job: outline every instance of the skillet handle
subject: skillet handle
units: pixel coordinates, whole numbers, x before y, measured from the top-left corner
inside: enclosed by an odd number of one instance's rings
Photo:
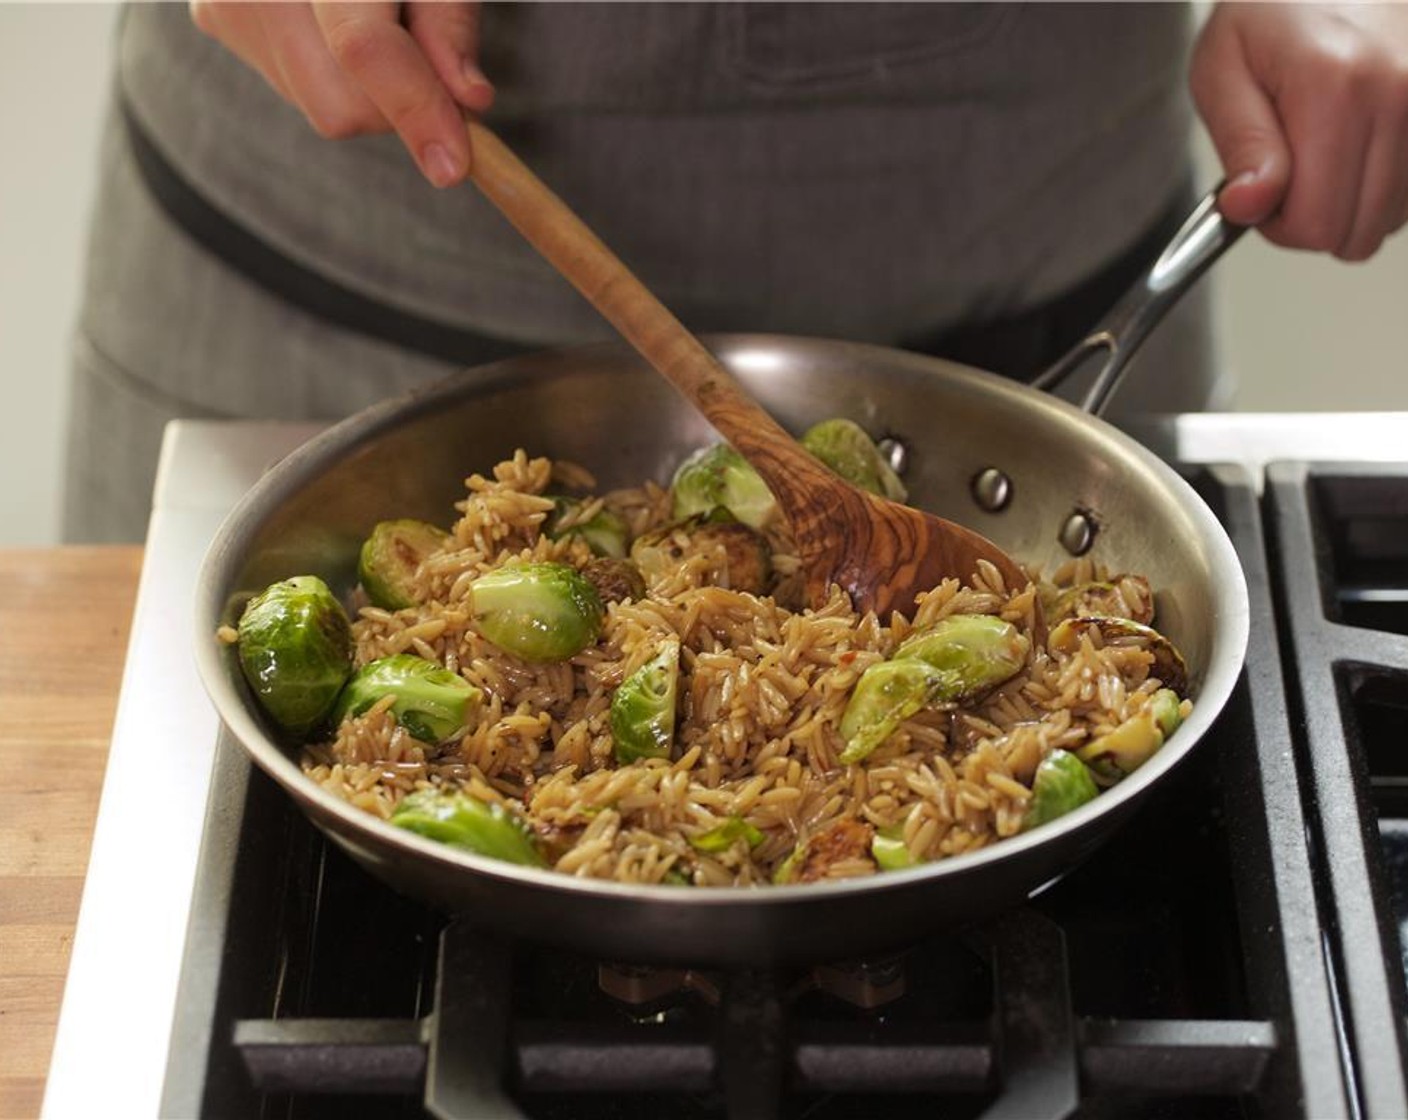
[[[1155,261],[1129,291],[1124,294],[1089,334],[1032,381],[1033,388],[1052,390],[1078,369],[1098,350],[1106,350],[1104,363],[1079,406],[1093,415],[1100,415],[1138,348],[1176,302],[1213,263],[1238,240],[1247,228],[1229,223],[1215,206],[1222,183],[1204,196]]]

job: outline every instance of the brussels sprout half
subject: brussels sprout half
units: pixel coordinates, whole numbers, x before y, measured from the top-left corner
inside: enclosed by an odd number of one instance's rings
[[[693,516],[637,538],[631,546],[631,558],[647,581],[658,582],[692,557],[702,554],[717,554],[721,562],[710,572],[720,586],[757,595],[764,594],[772,575],[772,549],[763,534],[731,516],[722,506],[709,513]]]
[[[465,794],[422,789],[405,797],[394,811],[390,820],[393,825],[448,845],[488,857],[526,866],[544,867],[548,864],[527,826],[502,804],[484,802]]]
[[[1050,630],[1048,645],[1052,651],[1071,654],[1078,649],[1081,636],[1088,631],[1099,632],[1103,645],[1134,645],[1145,649],[1154,657],[1150,673],[1164,685],[1179,695],[1186,695],[1189,687],[1186,661],[1173,643],[1153,628],[1127,618],[1098,615],[1065,619]]]
[[[481,691],[459,675],[435,663],[410,654],[397,654],[371,662],[354,673],[343,690],[334,712],[335,723],[359,715],[388,695],[396,697],[389,711],[399,724],[414,738],[432,744],[447,740],[466,726],[470,707],[480,699]]]
[[[750,848],[756,847],[764,841],[765,837],[763,832],[741,817],[731,816],[721,824],[700,834],[690,837],[689,842],[696,850],[707,853],[716,853],[725,851],[740,839],[745,840]]]
[[[367,597],[375,605],[391,611],[415,606],[414,576],[426,557],[444,547],[451,539],[450,534],[430,523],[409,519],[380,521],[360,549],[358,575]]]
[[[351,671],[352,643],[349,620],[341,604],[322,580],[315,576],[298,576],[273,584],[248,602],[238,624],[238,655],[242,671],[261,706],[282,729],[301,738],[324,723]]]
[[[938,699],[953,702],[969,699],[993,688],[1014,676],[1024,666],[1030,647],[1029,641],[1017,628],[997,617],[986,615],[952,615],[925,629],[909,636],[895,651],[894,660],[917,659],[945,673],[950,681]]]
[[[725,507],[738,520],[755,529],[763,529],[779,515],[776,500],[762,479],[742,455],[725,442],[699,450],[683,462],[674,474],[671,485],[673,517],[677,520],[708,514],[718,507]]]
[[[597,556],[620,559],[626,557],[630,536],[630,527],[623,516],[604,506],[592,517],[584,521],[572,520],[572,514],[583,504],[580,499],[561,496],[553,496],[554,509],[545,523],[544,530],[551,539],[555,540],[574,535],[580,536]]]
[[[899,870],[919,865],[919,861],[915,860],[903,838],[901,829],[896,827],[878,830],[871,842],[871,856],[882,870]]]
[[[1111,785],[1140,767],[1157,751],[1182,722],[1183,712],[1179,697],[1170,689],[1160,689],[1154,693],[1141,711],[1123,722],[1114,730],[1078,748],[1074,753],[1088,765],[1098,781],[1104,785]]]
[[[864,429],[850,419],[836,418],[819,422],[804,433],[800,441],[803,447],[835,473],[855,486],[887,499],[902,502],[907,498],[906,488]]]
[[[669,639],[663,643],[659,653],[625,679],[612,697],[609,718],[614,744],[614,753],[618,762],[627,763],[640,759],[668,757],[671,753],[676,716],[680,647],[678,639]]]
[[[647,590],[645,580],[638,566],[632,560],[601,556],[597,556],[585,564],[582,570],[583,576],[592,584],[603,604],[644,599]]]
[[[846,745],[839,759],[842,764],[856,763],[865,758],[898,728],[901,723],[955,688],[954,676],[917,659],[883,661],[867,668],[857,683],[844,711],[838,729]]]
[[[529,662],[551,662],[569,659],[597,639],[605,609],[591,582],[575,568],[567,564],[540,562],[517,564],[497,569],[478,578],[471,587],[473,616],[484,637],[512,655]]]
[[[1030,829],[1066,814],[1097,796],[1099,791],[1086,765],[1075,755],[1067,751],[1058,749],[1054,751],[1038,766],[1033,784],[1032,797],[1022,821],[1023,830]]]

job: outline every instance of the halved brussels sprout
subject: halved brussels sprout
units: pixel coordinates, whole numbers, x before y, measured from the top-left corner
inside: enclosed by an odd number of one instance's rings
[[[1030,829],[1066,814],[1097,796],[1099,791],[1088,768],[1076,755],[1064,750],[1059,749],[1052,752],[1037,768],[1032,789],[1032,797],[1022,821],[1022,829]]]
[[[919,865],[919,861],[915,860],[903,838],[901,829],[897,828],[878,829],[871,843],[871,854],[878,866],[883,870],[898,870]]]
[[[840,862],[869,855],[874,832],[873,825],[850,817],[836,820],[799,842],[773,872],[772,881],[776,884],[812,882],[824,878],[831,867]]]
[[[501,804],[483,802],[467,794],[422,789],[401,800],[389,821],[394,825],[442,843],[488,857],[526,866],[547,867],[547,862],[527,826],[515,815]]]
[[[902,502],[908,497],[903,484],[870,437],[860,425],[849,419],[835,418],[819,422],[804,433],[800,441],[803,447],[839,476],[860,488],[887,499]]]
[[[581,536],[597,556],[620,558],[626,557],[631,529],[623,516],[604,506],[588,520],[571,522],[565,529],[561,526],[582,503],[580,499],[561,496],[553,496],[554,509],[545,523],[544,530],[550,538],[556,540],[572,535]]]
[[[1146,577],[1123,573],[1106,581],[1094,581],[1067,588],[1056,595],[1048,610],[1048,622],[1054,622],[1067,617],[1092,616],[1114,616],[1148,624],[1153,619],[1153,592]]]
[[[689,887],[693,886],[693,879],[690,872],[676,863],[667,870],[660,881],[660,886]]]
[[[595,588],[581,572],[567,563],[537,562],[505,566],[479,577],[471,586],[473,617],[482,635],[502,649],[527,662],[549,662],[567,660],[595,640],[599,633],[604,609]]]
[[[718,508],[709,514],[694,516],[637,538],[631,546],[631,558],[648,581],[657,582],[692,557],[704,553],[718,553],[722,561],[714,576],[719,586],[758,595],[765,593],[772,571],[771,548],[764,535]]]
[[[1166,687],[1181,695],[1186,695],[1189,686],[1185,660],[1173,643],[1156,630],[1130,619],[1108,616],[1091,616],[1066,619],[1051,629],[1047,644],[1053,652],[1070,654],[1078,650],[1081,635],[1088,630],[1098,630],[1104,645],[1136,645],[1146,649],[1154,656],[1151,674]]]
[[[427,556],[443,548],[451,539],[450,534],[432,524],[412,519],[399,519],[379,522],[361,548],[358,569],[359,580],[370,601],[375,605],[390,611],[415,606],[414,579],[416,571]]]
[[[1145,763],[1162,745],[1182,721],[1182,707],[1178,696],[1171,689],[1160,689],[1151,696],[1149,701],[1139,713],[1123,722],[1114,730],[1077,749],[1074,753],[1088,765],[1098,780],[1105,785],[1113,784]]]
[[[351,671],[352,645],[350,622],[342,606],[321,578],[314,576],[298,576],[271,585],[248,602],[238,624],[238,655],[242,671],[261,706],[282,729],[303,738],[324,723]]]
[[[335,708],[334,723],[360,715],[389,694],[397,697],[389,710],[398,723],[414,738],[432,744],[446,741],[466,725],[470,708],[481,698],[480,690],[459,675],[438,664],[410,654],[396,654],[371,662],[355,672],[344,688]]]
[[[740,839],[744,839],[750,848],[756,847],[764,841],[765,837],[762,831],[741,817],[731,816],[721,824],[700,834],[690,837],[689,842],[697,850],[708,853],[718,853],[726,850]]]
[[[644,598],[647,590],[645,581],[637,565],[631,560],[611,557],[597,556],[583,566],[582,573],[596,590],[603,604],[633,600],[638,601]]]
[[[859,762],[866,757],[898,728],[901,723],[957,687],[953,674],[936,668],[919,659],[902,659],[877,663],[867,668],[857,683],[842,716],[838,730],[847,745],[838,759],[844,764]]]
[[[674,519],[681,520],[698,515],[706,515],[719,507],[725,507],[738,520],[755,529],[764,528],[778,516],[776,500],[762,479],[742,455],[725,442],[699,450],[684,461],[675,472],[671,485]]]
[[[613,695],[609,716],[617,762],[627,763],[644,758],[668,757],[672,749],[677,700],[680,646],[678,639],[669,639],[663,643],[659,653],[626,678]]]
[[[938,698],[944,701],[966,700],[997,686],[1015,675],[1025,664],[1030,647],[1028,639],[1014,626],[998,617],[986,615],[952,615],[921,631],[912,634],[894,651],[893,660],[917,659],[945,673],[950,682]]]

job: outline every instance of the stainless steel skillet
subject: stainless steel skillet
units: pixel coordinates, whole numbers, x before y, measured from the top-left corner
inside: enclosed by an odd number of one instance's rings
[[[881,347],[774,335],[724,335],[705,342],[784,426],[798,432],[820,418],[844,414],[905,447],[911,501],[968,524],[1021,559],[1052,568],[1080,545],[1117,570],[1143,572],[1158,590],[1159,625],[1187,656],[1194,688],[1194,713],[1151,761],[1116,788],[1051,824],[969,855],[865,879],[754,890],[691,890],[589,881],[497,862],[445,848],[374,819],[310,783],[256,711],[231,652],[212,637],[218,625],[234,620],[248,595],[276,579],[311,571],[344,592],[354,583],[357,548],[376,520],[409,516],[444,522],[468,472],[487,468],[519,448],[587,464],[607,487],[667,478],[683,455],[716,437],[687,404],[624,345],[610,344],[530,355],[470,370],[426,391],[385,402],[332,427],[270,470],[221,527],[204,563],[198,588],[196,648],[199,670],[222,719],[250,755],[337,844],[390,885],[490,927],[614,959],[748,965],[841,958],[913,941],[924,933],[1003,909],[1072,867],[1129,817],[1202,738],[1228,699],[1240,671],[1248,634],[1247,595],[1236,553],[1210,510],[1175,472],[1118,430],[1046,392],[956,364]],[[1085,404],[1098,409],[1136,346],[1160,315],[1236,235],[1205,205],[1126,300],[1039,384],[1051,385],[1093,351],[1107,354]]]

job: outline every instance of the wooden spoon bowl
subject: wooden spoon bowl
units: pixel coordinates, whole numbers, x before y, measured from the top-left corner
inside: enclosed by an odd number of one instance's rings
[[[803,570],[807,597],[812,606],[824,604],[834,583],[848,593],[857,609],[912,614],[917,593],[928,591],[949,576],[971,582],[981,560],[993,564],[1011,591],[1025,587],[1030,579],[1012,558],[986,538],[953,522],[862,491],[834,474],[797,443],[714,357],[551,190],[488,129],[474,120],[468,123],[473,155],[470,177],[529,242],[664,376],[691,402],[764,479],[790,523]]]

